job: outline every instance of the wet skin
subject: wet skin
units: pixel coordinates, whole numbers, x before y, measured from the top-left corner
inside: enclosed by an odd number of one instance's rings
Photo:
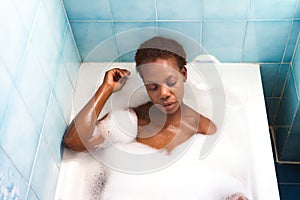
[[[150,63],[145,63],[141,65],[139,71],[142,78],[151,101],[134,109],[137,115],[138,121],[138,134],[136,140],[141,143],[145,144],[158,149],[163,149],[171,150],[191,137],[194,133],[208,134],[212,134],[216,132],[216,127],[211,121],[184,104],[183,100],[184,88],[184,83],[187,77],[187,73],[186,68],[179,68],[175,58],[169,58],[165,59],[157,59]],[[121,90],[125,83],[127,78],[130,74],[128,70],[115,68],[106,72],[103,82],[89,102],[85,106],[77,115],[70,124],[65,135],[63,142],[66,148],[76,151],[94,150],[96,145],[104,141],[104,139],[100,134],[96,137],[91,137],[96,125],[101,125],[101,122],[106,116],[99,120],[97,118],[106,102],[112,93]]]

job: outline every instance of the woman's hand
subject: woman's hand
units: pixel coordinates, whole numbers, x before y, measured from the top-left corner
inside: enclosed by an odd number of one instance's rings
[[[127,78],[130,74],[130,72],[129,71],[125,69],[114,68],[109,70],[105,73],[105,75],[104,79],[103,84],[105,84],[111,87],[112,87],[114,93],[115,92],[121,90],[124,85],[125,85]]]

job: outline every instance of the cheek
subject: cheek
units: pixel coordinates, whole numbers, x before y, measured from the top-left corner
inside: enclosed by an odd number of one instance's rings
[[[158,92],[150,91],[147,90],[147,93],[152,102],[155,103],[159,97],[158,96]]]
[[[183,98],[184,92],[184,85],[182,84],[179,85],[171,89],[172,93],[177,97],[175,98],[182,99]]]

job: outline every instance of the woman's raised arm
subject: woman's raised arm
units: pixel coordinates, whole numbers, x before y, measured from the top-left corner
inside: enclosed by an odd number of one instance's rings
[[[68,127],[66,132],[64,136],[63,143],[66,148],[76,151],[85,151],[88,149],[93,149],[94,143],[92,138],[92,134],[95,128],[97,121],[97,119],[105,104],[113,92],[121,90],[125,83],[127,78],[130,74],[130,71],[123,69],[115,68],[106,72],[103,83],[98,89],[94,95],[83,108],[75,117],[72,121]],[[103,137],[98,140],[100,143],[104,141]]]

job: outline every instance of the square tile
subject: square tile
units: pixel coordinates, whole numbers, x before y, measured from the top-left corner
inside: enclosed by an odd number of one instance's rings
[[[243,62],[281,62],[285,47],[288,36],[289,30],[291,23],[290,21],[250,21],[248,23],[247,30],[244,47],[243,58]]]
[[[47,14],[47,11],[45,5],[41,2],[40,7],[38,13],[37,20],[34,27],[32,34],[31,40],[30,42],[32,45],[33,50],[39,62],[43,67],[45,71],[47,78],[49,81],[51,85],[52,88],[55,82],[57,70],[59,54],[59,48],[53,34],[54,34],[54,28],[51,24],[51,22]]]
[[[45,140],[41,139],[35,164],[31,183],[31,187],[34,191],[39,199],[54,199],[59,172],[58,168],[49,151],[47,145],[44,141]]]
[[[65,29],[65,28],[67,24],[67,16],[65,15],[65,11],[62,3],[61,0],[52,0],[50,1],[46,0],[42,0],[42,1],[45,6],[49,20],[53,28],[52,31],[52,35],[53,35],[57,45],[60,50],[62,47]]]
[[[110,0],[110,4],[113,18],[115,20],[156,20],[155,6],[153,0],[142,0],[144,1],[129,0],[125,1],[121,0]]]
[[[79,69],[81,62],[80,56],[79,56],[76,45],[71,32],[70,31],[69,27],[67,27],[67,28],[64,40],[63,48],[62,52],[63,50],[62,57],[63,55],[62,61],[66,67],[68,73],[72,83],[73,87],[75,87],[76,81],[78,75]]]
[[[280,67],[278,73],[276,82],[275,89],[273,93],[273,96],[276,97],[281,97],[284,90],[282,89],[284,89],[284,85],[288,77],[288,76],[290,69],[290,65],[288,64],[280,64]]]
[[[14,165],[7,156],[5,152],[0,147],[0,189],[1,199],[25,199],[27,190],[27,186],[26,181],[14,166]]]
[[[188,39],[193,41],[199,45],[200,45],[201,30],[201,26],[202,26],[201,22],[179,22],[173,21],[175,22],[159,22],[158,24],[158,28],[170,29],[170,31],[173,30],[176,32],[178,32],[184,36],[181,37],[185,37]]]
[[[38,198],[32,189],[30,189],[28,195],[27,200],[40,200]]]
[[[176,41],[183,46],[184,49],[186,53],[188,61],[192,61],[195,57],[199,55],[204,51],[200,44],[201,30],[201,23],[199,22],[159,22],[158,35],[164,37],[172,39]],[[184,31],[185,27],[188,31]]]
[[[27,32],[23,24],[20,19],[15,7],[13,4],[13,1],[5,1],[1,3],[0,12],[0,30],[1,34],[0,41],[1,46],[0,47],[0,56],[3,62],[9,67],[7,68],[12,78],[14,82],[18,75],[20,68],[20,64],[22,60],[29,37]]]
[[[114,62],[119,58],[118,49],[116,45],[116,41],[115,36],[112,36],[97,45],[88,53],[86,57],[81,56],[84,59],[83,62]]]
[[[62,113],[64,117],[66,123],[69,123],[70,119],[72,105],[73,91],[72,85],[69,78],[64,65],[61,65],[58,70],[59,70],[58,73],[56,81],[56,84],[53,91],[55,96],[57,100],[57,102],[60,107]]]
[[[242,51],[245,34],[246,28],[246,22],[240,21],[204,21],[203,24],[203,47],[208,53],[213,55],[217,58],[222,62],[241,62],[242,56]]]
[[[286,184],[291,183],[289,184],[296,183],[300,184],[300,165],[294,164],[285,164],[275,163],[277,178],[278,182],[282,184],[282,183]]]
[[[300,135],[300,122],[299,124],[300,120],[300,101],[296,112],[296,113],[293,124],[292,125],[291,130],[291,134],[296,135]]]
[[[279,159],[280,161],[282,153],[282,152],[286,144],[288,135],[289,133],[289,128],[287,127],[276,127],[275,130],[275,141],[277,152]]]
[[[161,20],[201,20],[202,18],[202,11],[203,9],[202,0],[187,0],[183,1],[177,0],[163,0],[165,1],[158,0],[157,2],[156,0],[158,19]]]
[[[263,87],[264,95],[266,97],[272,97],[273,95],[273,91],[275,86],[278,73],[280,68],[280,64],[261,64],[260,70],[261,74]]]
[[[118,51],[115,43],[113,27],[111,22],[104,22],[100,23],[94,22],[71,22],[72,30],[83,62],[87,61],[91,61],[89,57],[95,57],[93,51],[102,53],[98,55],[99,57],[98,62],[113,61],[118,55]]]
[[[28,182],[30,177],[33,161],[35,156],[39,138],[39,134],[36,128],[36,126],[29,113],[23,101],[16,91],[13,96],[5,118],[3,124],[0,135],[0,144],[9,157],[14,163],[15,165],[25,178]]]
[[[12,92],[13,90],[14,92],[15,88],[12,80],[11,77],[3,63],[0,58],[0,72],[1,76],[0,81],[0,89],[2,96],[1,94],[0,103],[0,131],[2,126],[6,111],[9,104]]]
[[[292,29],[289,35],[289,38],[287,42],[287,46],[285,52],[284,58],[284,62],[291,62],[294,52],[298,36],[300,29],[300,20],[294,20],[293,22]]]
[[[237,1],[233,0],[203,0],[203,19],[214,20],[228,20],[232,19],[237,20],[243,20],[247,19],[247,15],[250,4],[250,0],[241,0]]]
[[[47,112],[44,125],[43,127],[42,134],[44,138],[46,143],[48,144],[49,150],[52,154],[56,162],[59,163],[61,162],[61,153],[60,149],[63,135],[67,126],[65,122],[63,114],[61,112],[60,108],[54,95],[52,94],[51,93],[48,109],[47,107]]]
[[[27,33],[30,33],[35,17],[37,13],[37,10],[39,6],[40,0],[27,0],[25,4],[24,1],[20,0],[13,0],[13,2],[16,8],[18,14],[23,24],[26,29]]]
[[[138,47],[145,41],[157,35],[156,32],[156,23],[154,22],[115,22],[116,38],[117,44],[119,51],[119,56],[123,56],[123,55],[131,52],[137,50]]]
[[[294,18],[299,19],[300,19],[300,5],[299,0],[298,1],[297,6],[295,10],[295,14]]]
[[[285,145],[282,151],[280,159],[283,161],[290,161],[299,162],[300,160],[299,148],[300,138],[300,134],[295,134],[291,133],[287,138],[286,144]]]
[[[282,1],[278,0],[277,1],[271,0],[252,0],[250,9],[249,14],[249,18],[252,19],[290,19],[294,17],[295,5],[296,7],[297,0]]]
[[[37,126],[39,131],[41,131],[49,99],[51,89],[44,70],[38,61],[35,54],[33,52],[31,47],[29,47],[24,57],[22,64],[22,70],[19,77],[17,81],[17,88],[25,102],[29,110],[31,115]]]
[[[274,120],[277,112],[280,101],[280,98],[273,98],[267,97],[265,98],[266,102],[266,106],[268,118],[268,121],[269,125],[273,125],[274,124]]]
[[[280,199],[283,200],[296,200],[300,199],[300,186],[299,184],[295,185],[291,184],[279,184]]]
[[[294,74],[290,73],[285,89],[279,108],[279,109],[275,123],[277,125],[287,126],[291,126],[292,121],[298,105],[298,101],[296,91],[293,75]]]
[[[134,50],[132,51],[124,54],[120,57],[121,61],[122,62],[135,62],[134,57],[135,59],[136,50]]]
[[[111,20],[112,18],[110,6],[108,0],[89,0],[88,2],[84,0],[75,0],[77,1],[69,0],[63,0],[65,7],[69,20]]]
[[[299,102],[300,100],[300,79],[299,81],[300,77],[300,41],[298,41],[297,48],[295,51],[295,53],[292,65],[292,72],[294,76],[295,85],[296,87],[298,98]]]

